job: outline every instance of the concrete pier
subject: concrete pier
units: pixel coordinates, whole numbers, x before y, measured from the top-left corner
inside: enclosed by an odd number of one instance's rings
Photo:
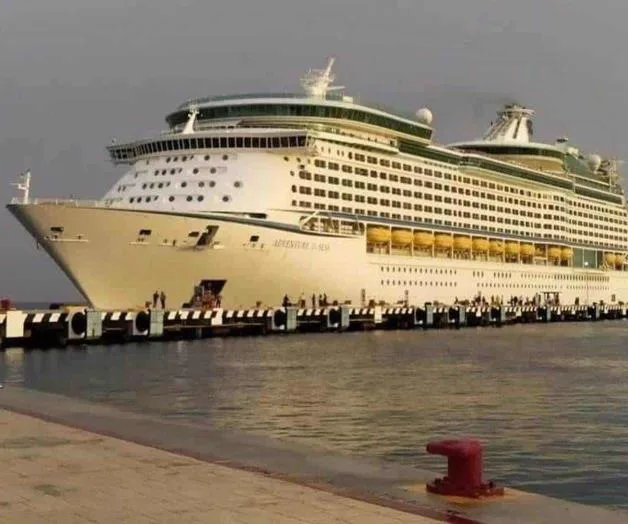
[[[350,305],[341,305],[322,308],[299,308],[295,307],[233,310],[221,309],[204,310],[194,309],[166,310],[155,309],[118,311],[105,311],[86,309],[24,311],[18,310],[0,312],[0,348],[13,347],[61,347],[91,343],[106,344],[112,342],[185,339],[222,336],[282,334],[310,332],[335,332],[380,329],[384,330],[403,329],[431,329],[498,326],[520,323],[614,320],[628,318],[628,306],[615,304],[607,305],[521,306],[455,305],[449,306],[426,304],[422,306],[375,307],[354,307]]]
[[[506,487],[506,496],[488,500],[464,500],[427,493],[425,486],[436,474],[386,462],[340,455],[232,431],[219,431],[206,426],[162,420],[156,417],[125,412],[112,407],[9,386],[0,391],[0,478],[3,488],[0,492],[0,521],[13,523],[88,522],[153,522],[314,523],[409,523],[445,522],[461,524],[526,523],[555,522],[614,524],[628,521],[628,515],[516,491]]]

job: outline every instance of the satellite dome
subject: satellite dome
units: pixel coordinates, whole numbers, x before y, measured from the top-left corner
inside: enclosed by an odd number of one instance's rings
[[[433,120],[433,115],[432,113],[429,109],[425,108],[421,108],[423,109],[419,109],[416,113],[417,120],[422,124],[429,126],[431,125]]]
[[[602,162],[602,158],[598,155],[596,154],[592,154],[587,157],[587,163],[590,169],[595,172],[596,171],[600,168]]]

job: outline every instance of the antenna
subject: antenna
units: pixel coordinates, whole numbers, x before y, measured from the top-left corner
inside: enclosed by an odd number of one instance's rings
[[[194,133],[194,125],[197,117],[199,113],[199,109],[198,105],[194,104],[190,104],[188,112],[188,120],[181,134],[190,134]]]
[[[19,181],[11,184],[12,186],[17,187],[18,190],[22,192],[22,204],[29,204],[30,191],[31,173],[29,169],[19,175]]]
[[[335,61],[335,57],[330,57],[327,66],[324,70],[314,70],[310,69],[301,79],[301,84],[307,95],[313,98],[324,99],[329,91],[344,89],[344,86],[332,86],[335,76],[331,71]]]

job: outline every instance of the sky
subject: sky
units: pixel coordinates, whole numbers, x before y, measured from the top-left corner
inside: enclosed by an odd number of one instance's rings
[[[435,140],[444,143],[480,137],[501,104],[514,100],[536,110],[535,131],[538,140],[551,142],[563,134],[584,151],[627,159],[628,76],[625,23],[628,18],[628,3],[624,0],[422,0],[181,0],[173,1],[155,0],[0,0],[0,201],[6,204],[15,193],[10,183],[24,168],[33,171],[33,196],[100,198],[123,172],[109,163],[104,150],[114,136],[119,141],[151,135],[165,128],[164,116],[191,97],[244,92],[299,90],[299,77],[309,68],[324,68],[328,56],[336,56],[337,83],[347,86],[346,94],[412,111],[427,105],[434,113]],[[2,205],[0,212],[0,297],[33,301],[65,301],[79,298],[70,282]]]

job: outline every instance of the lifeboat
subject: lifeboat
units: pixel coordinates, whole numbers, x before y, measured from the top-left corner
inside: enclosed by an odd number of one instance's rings
[[[557,246],[550,246],[548,250],[548,259],[553,260],[557,260],[561,258],[561,248]]]
[[[435,244],[437,248],[442,249],[450,249],[453,245],[453,237],[449,234],[435,234]]]
[[[614,253],[605,253],[604,256],[604,260],[606,264],[610,266],[614,266],[616,262],[616,257]]]
[[[413,234],[411,230],[405,229],[393,229],[391,236],[391,241],[393,245],[400,246],[407,246],[413,243]]]
[[[568,261],[572,259],[573,257],[573,249],[569,247],[563,247],[561,250],[561,259],[564,261]]]
[[[621,269],[624,264],[625,264],[626,260],[625,255],[620,253],[617,253],[615,257],[615,264],[618,269]]]
[[[434,235],[430,232],[418,231],[414,233],[413,239],[415,247],[422,248],[427,248],[431,247],[434,243]]]
[[[469,251],[472,246],[472,241],[470,237],[466,236],[455,236],[453,241],[454,249],[464,251]]]
[[[472,242],[472,246],[474,251],[479,253],[483,253],[489,251],[489,242],[487,239],[481,238],[474,238]]]
[[[521,256],[530,257],[534,256],[535,252],[535,248],[533,244],[527,243],[522,243],[520,247]]]
[[[515,256],[519,254],[520,250],[520,245],[516,242],[506,242],[505,248],[507,256],[508,255]]]
[[[376,243],[376,244],[389,242],[391,237],[391,233],[389,229],[384,227],[368,227],[367,232],[367,241],[370,243]]]
[[[504,243],[500,240],[491,240],[489,244],[489,250],[491,255],[499,255],[503,253],[504,251]]]
[[[535,250],[535,256],[540,257],[545,257],[546,255],[546,246],[542,245],[536,245]]]

